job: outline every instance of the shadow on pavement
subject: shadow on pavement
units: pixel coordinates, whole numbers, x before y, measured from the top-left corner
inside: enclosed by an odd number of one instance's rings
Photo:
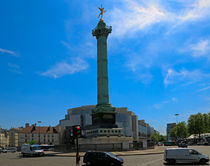
[[[175,164],[163,163],[164,165],[177,166],[183,166],[184,165],[193,166],[197,165],[195,166],[205,165],[209,165],[209,163],[202,164],[194,163],[181,163]]]
[[[86,165],[86,164],[84,164],[80,166],[98,166],[98,165]],[[107,165],[107,164],[103,166],[111,166],[111,165]],[[120,166],[124,166],[124,165],[120,165]],[[116,165],[117,166],[117,165]],[[118,165],[119,166],[119,165]]]

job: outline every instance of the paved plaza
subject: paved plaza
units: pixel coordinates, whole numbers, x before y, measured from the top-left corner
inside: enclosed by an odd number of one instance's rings
[[[72,154],[68,153],[49,153],[44,157],[27,157],[23,158],[19,153],[1,153],[0,156],[0,166],[75,166],[75,159]],[[122,166],[165,166],[163,158],[163,150],[167,147],[159,147],[152,150],[146,150],[136,151],[134,154],[134,151],[120,152],[114,152],[120,154],[121,154],[124,160],[124,165]],[[189,148],[194,148],[200,152],[210,156],[210,146],[193,146]],[[84,166],[83,161],[82,163],[83,158],[81,156],[81,159],[80,166]],[[193,164],[196,165],[198,164]]]

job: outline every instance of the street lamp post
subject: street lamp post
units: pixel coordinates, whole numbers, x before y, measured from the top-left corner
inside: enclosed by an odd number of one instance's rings
[[[176,123],[178,124],[178,118],[177,117],[180,115],[177,113],[175,114],[176,118]]]
[[[39,145],[40,143],[40,127],[41,121],[38,121],[39,125]]]
[[[175,114],[176,118],[176,125],[178,124],[178,118],[177,117],[180,115],[177,113]],[[178,138],[177,137],[176,135],[176,142]]]

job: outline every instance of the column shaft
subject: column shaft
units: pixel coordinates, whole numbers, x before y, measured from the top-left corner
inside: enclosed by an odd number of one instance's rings
[[[105,104],[109,104],[109,100],[108,77],[108,71],[107,54],[107,38],[103,35],[101,36],[99,36],[97,40],[97,103],[98,105]]]

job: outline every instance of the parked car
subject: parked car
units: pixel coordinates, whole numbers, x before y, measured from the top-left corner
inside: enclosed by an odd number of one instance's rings
[[[157,146],[158,145],[159,146],[163,146],[163,143],[162,142],[158,142]]]
[[[165,151],[164,156],[164,160],[170,164],[183,163],[197,163],[204,164],[209,161],[209,160],[208,156],[204,155],[193,149],[185,148],[167,148]]]
[[[0,147],[0,153],[3,152],[3,148]]]
[[[188,144],[187,146],[187,143],[183,142],[179,142],[181,143],[178,143],[178,147],[183,147],[187,148]]]
[[[2,151],[3,153],[7,153],[7,149],[5,147]]]
[[[112,153],[108,152],[92,152],[88,151],[90,152],[86,152],[85,156],[84,154],[83,162],[87,164],[85,165],[107,165],[105,166],[109,165],[111,166],[118,165],[122,165],[124,161],[123,160],[121,157],[117,156]]]
[[[14,152],[12,153],[17,152],[17,148],[15,147],[10,147],[6,148],[6,151],[9,152]]]
[[[44,156],[44,152],[39,145],[34,144],[36,145],[24,144],[21,146],[21,152],[23,156]]]
[[[197,145],[204,145],[204,142],[200,141],[202,142],[197,142]]]

